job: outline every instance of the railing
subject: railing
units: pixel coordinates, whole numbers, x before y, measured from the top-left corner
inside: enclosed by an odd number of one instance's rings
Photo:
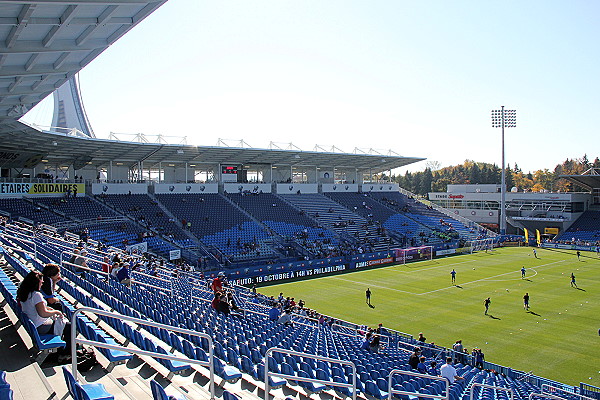
[[[529,400],[532,400],[537,397],[537,398],[541,398],[557,400],[564,400],[564,399],[558,396],[548,394],[544,394],[532,393],[529,396]]]
[[[492,389],[494,390],[505,391],[510,393],[510,400],[514,400],[514,393],[513,389],[496,386],[489,385],[481,383],[473,383],[471,384],[470,393],[470,400],[473,400],[474,396],[474,391],[475,387],[480,387]]]
[[[100,270],[65,261],[62,258],[63,254],[76,255],[95,262],[99,262],[91,258],[81,256],[67,251],[62,251],[60,258],[60,264],[61,268],[66,265],[76,269],[88,271],[97,274],[106,276],[109,280],[111,274]],[[145,282],[141,282],[134,279],[130,276],[130,283],[143,286],[152,288],[160,291],[165,292],[171,295],[173,294],[173,290],[168,288],[156,286]],[[129,268],[124,266],[123,268]]]
[[[552,394],[559,392],[566,393],[570,396],[575,396],[583,400],[596,400],[592,398],[578,393],[574,391],[576,388],[569,386],[573,391],[558,387],[547,384],[541,384],[541,394],[546,395],[552,395],[560,398],[561,397]]]
[[[118,351],[122,351],[145,356],[183,362],[200,365],[209,368],[210,390],[211,400],[215,400],[214,373],[214,361],[212,337],[207,334],[137,318],[88,307],[78,308],[72,315],[71,320],[71,343],[72,373],[76,381],[78,376],[77,365],[76,345],[77,343]],[[154,327],[175,332],[199,337],[207,339],[209,343],[209,360],[205,361],[148,351],[84,339],[77,339],[77,327],[76,318],[78,314],[85,312],[131,322],[141,325]]]
[[[443,399],[448,400],[449,398],[450,388],[450,384],[448,379],[441,377],[418,373],[410,371],[401,370],[397,369],[393,369],[390,373],[388,379],[388,400],[391,400],[393,394],[399,394],[408,396],[412,396],[416,395],[420,398]],[[401,374],[442,381],[445,382],[446,390],[446,396],[437,395],[415,392],[410,392],[399,390],[394,389],[392,385],[392,376],[395,374]]]
[[[336,359],[310,354],[274,347],[267,350],[264,356],[265,376],[265,400],[269,400],[270,385],[269,382],[269,376],[273,376],[286,379],[287,378],[296,381],[309,382],[332,386],[351,388],[352,390],[352,399],[356,400],[356,366],[353,362],[344,360]],[[332,363],[336,363],[344,365],[348,365],[352,367],[353,384],[339,382],[319,380],[319,379],[301,377],[294,375],[281,374],[269,371],[269,358],[273,352],[276,352],[304,357]]]
[[[25,225],[21,226],[19,224],[15,223],[16,224],[6,224],[5,228],[6,228],[7,231],[11,231],[13,233],[31,237],[35,236],[35,233],[32,226],[31,228],[29,225]]]
[[[35,258],[37,259],[37,245],[35,242],[28,240],[4,233],[3,232],[0,236],[4,238],[7,238],[17,240],[21,242],[28,243],[32,245],[34,250],[33,253]],[[27,253],[32,253],[22,248],[18,248],[8,247],[14,250]]]

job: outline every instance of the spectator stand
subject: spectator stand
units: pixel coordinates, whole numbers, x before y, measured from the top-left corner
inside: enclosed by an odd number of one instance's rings
[[[109,312],[99,309],[87,307],[83,307],[76,310],[71,317],[71,338],[72,360],[73,360],[71,372],[76,380],[78,376],[76,348],[76,343],[112,350],[122,351],[166,360],[184,362],[203,366],[208,368],[210,372],[210,395],[211,400],[215,400],[215,377],[214,379],[215,366],[212,342],[212,337],[207,334],[151,321]],[[131,322],[140,325],[149,326],[182,334],[203,338],[209,342],[209,360],[205,361],[184,357],[175,356],[154,351],[149,351],[96,341],[77,338],[77,329],[76,316],[84,312],[92,314]]]
[[[325,389],[325,385],[351,389],[351,396],[353,400],[356,400],[357,391],[356,374],[356,366],[354,362],[295,351],[276,347],[272,347],[267,350],[264,356],[265,374],[264,378],[265,390],[265,400],[269,400],[269,389],[271,384],[270,377],[274,377],[292,379],[299,382],[303,388],[308,389],[309,393],[316,393]],[[304,358],[304,360],[309,359],[349,366],[352,370],[353,381],[351,384],[342,382],[336,382],[329,379],[317,379],[311,376],[305,371],[300,371],[296,374],[272,372],[269,363],[272,358],[272,354],[279,353]]]
[[[446,378],[435,376],[397,369],[393,369],[389,374],[388,379],[389,397],[396,395],[402,395],[402,398],[409,398],[407,396],[418,396],[419,398],[442,399],[450,399],[450,383]],[[437,381],[439,383],[443,383],[444,390],[445,394],[441,395],[432,394],[429,390],[415,391],[407,391],[406,388],[398,384],[394,379],[394,375],[403,375],[421,378],[427,380]]]
[[[486,389],[490,389],[494,391],[497,391],[509,393],[510,397],[509,400],[514,400],[514,391],[512,388],[508,388],[504,387],[491,385],[475,382],[471,384],[469,392],[469,399],[474,400],[476,388],[481,387],[479,388]],[[496,397],[500,399],[503,399],[503,397]],[[485,395],[481,396],[485,398]]]

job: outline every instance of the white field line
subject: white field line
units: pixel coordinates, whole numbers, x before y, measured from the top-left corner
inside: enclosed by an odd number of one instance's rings
[[[374,284],[370,283],[368,286],[407,294],[420,296],[454,288],[456,286],[454,285],[426,292],[418,293],[388,287]],[[461,283],[461,286],[488,280],[495,281],[499,281],[520,280],[519,278],[498,280],[494,279],[505,275],[519,273],[520,269],[515,271],[511,271],[493,276],[488,277],[476,280]],[[366,283],[363,281],[359,281],[343,278],[339,276],[334,276],[329,278],[357,284],[362,286]],[[558,261],[542,265],[535,267],[538,268],[549,266],[554,264],[561,263],[565,262],[567,260],[560,260]],[[530,277],[537,275],[537,271],[531,267],[530,270],[534,271],[536,274]],[[438,267],[426,268],[429,269],[440,268]],[[414,272],[418,272],[416,271],[408,271],[407,273]],[[449,267],[446,264],[444,267],[445,268]],[[424,271],[422,269],[418,271]]]

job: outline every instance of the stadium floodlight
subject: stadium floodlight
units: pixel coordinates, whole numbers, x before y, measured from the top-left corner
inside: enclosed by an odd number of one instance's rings
[[[491,114],[492,120],[492,128],[502,128],[502,160],[501,183],[501,194],[500,217],[500,234],[506,234],[506,186],[505,163],[505,151],[504,128],[512,128],[516,127],[516,110],[505,110],[503,105],[500,110],[492,110]]]

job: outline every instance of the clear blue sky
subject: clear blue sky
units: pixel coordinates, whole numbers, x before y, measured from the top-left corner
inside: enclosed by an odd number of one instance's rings
[[[268,147],[269,142],[292,143],[307,151],[317,144],[352,152],[355,147],[392,150],[401,155],[423,157],[449,167],[468,159],[501,164],[500,129],[491,128],[490,111],[503,105],[517,111],[517,128],[506,130],[506,160],[526,171],[552,167],[567,158],[600,156],[598,118],[600,107],[600,2],[591,0],[465,1],[338,1],[230,0],[226,1],[170,0],[85,68],[80,75],[84,103],[94,129],[99,138],[115,132],[187,136],[188,144],[215,145],[218,139],[243,139],[253,147]],[[42,104],[24,119],[48,125],[49,104]],[[423,170],[425,162],[412,165],[409,170]]]

